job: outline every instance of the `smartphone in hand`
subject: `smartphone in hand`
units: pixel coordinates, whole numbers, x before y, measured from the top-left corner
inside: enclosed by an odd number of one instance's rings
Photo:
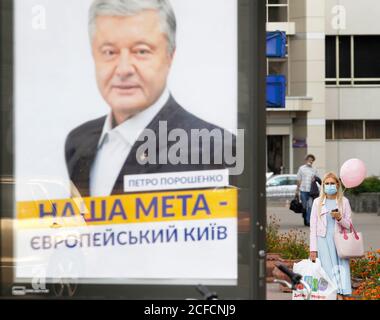
[[[338,208],[335,209],[331,211],[331,215],[334,219],[335,218],[335,214],[339,212]]]

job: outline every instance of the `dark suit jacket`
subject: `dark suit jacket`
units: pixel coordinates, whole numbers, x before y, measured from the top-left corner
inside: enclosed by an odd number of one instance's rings
[[[168,132],[173,129],[179,128],[185,130],[188,135],[189,141],[187,151],[188,163],[174,165],[167,161],[167,164],[159,164],[159,154],[163,152],[167,153],[175,142],[167,141],[167,148],[163,148],[159,149],[159,144],[157,139],[156,146],[156,164],[147,164],[143,165],[139,164],[136,157],[143,156],[136,153],[138,149],[145,141],[136,141],[131,150],[121,170],[113,188],[112,194],[120,194],[124,193],[123,188],[124,175],[132,174],[153,173],[205,170],[220,169],[229,167],[224,158],[221,164],[214,160],[214,151],[217,154],[223,153],[224,147],[224,137],[220,143],[216,143],[212,139],[210,146],[211,153],[210,158],[210,164],[202,164],[202,146],[201,142],[197,148],[191,148],[191,143],[190,138],[192,129],[206,129],[210,131],[214,129],[220,129],[224,134],[224,130],[218,127],[200,119],[184,109],[171,97],[158,114],[154,118],[147,127],[155,132],[158,138],[159,121],[167,121],[167,126]],[[89,191],[90,169],[96,155],[97,147],[102,131],[106,117],[107,116],[85,123],[71,131],[66,139],[65,150],[66,163],[70,179],[80,193],[82,197],[89,196]],[[235,136],[226,130],[226,132],[233,139],[226,139],[226,142],[232,141],[228,146],[228,150],[232,150],[235,157]],[[199,155],[199,164],[191,164],[191,153]]]

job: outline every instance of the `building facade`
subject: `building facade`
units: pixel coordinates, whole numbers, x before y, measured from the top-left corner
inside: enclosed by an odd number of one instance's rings
[[[277,72],[285,73],[287,81],[287,95],[285,108],[267,110],[267,143],[268,171],[276,173],[294,173],[302,163],[306,153],[314,153],[317,159],[316,164],[319,171],[324,171],[326,166],[325,111],[325,76],[324,72],[325,64],[324,54],[325,50],[325,12],[324,1],[302,0],[267,0],[267,31],[279,30],[285,31],[287,36],[287,56],[282,60],[268,58],[268,75]]]
[[[368,175],[380,176],[379,156],[380,152],[380,64],[378,60],[380,47],[380,24],[378,20],[378,14],[380,10],[380,2],[369,0],[358,1],[346,0],[326,0],[326,121],[326,152],[327,156],[326,167],[336,171],[344,161],[351,158],[359,158],[366,163]],[[340,15],[340,20],[334,19],[336,15]]]
[[[357,1],[347,0],[267,0],[267,31],[281,30],[287,33],[287,56],[282,59],[268,59],[268,74],[285,74],[287,79],[287,95],[285,108],[275,109],[267,109],[267,170],[276,173],[294,173],[303,161],[304,154],[313,153],[317,157],[316,166],[320,173],[332,170],[337,171],[345,161],[351,158],[360,158],[366,163],[369,175],[380,175],[377,157],[380,144],[380,110],[377,106],[380,100],[380,65],[376,59],[380,45],[380,25],[377,20],[377,14],[380,10],[380,3],[372,0]]]

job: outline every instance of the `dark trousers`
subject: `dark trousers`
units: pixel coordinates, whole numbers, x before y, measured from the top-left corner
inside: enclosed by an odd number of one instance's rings
[[[310,219],[312,204],[313,199],[312,198],[310,195],[310,192],[303,192],[301,191],[300,193],[302,205],[306,211],[304,218],[305,223],[309,225],[310,223]]]

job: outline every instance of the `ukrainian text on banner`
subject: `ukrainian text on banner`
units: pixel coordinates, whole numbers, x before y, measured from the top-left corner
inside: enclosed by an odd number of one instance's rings
[[[217,283],[224,280],[231,283],[237,279],[237,190],[230,188],[191,191],[131,194],[96,198],[18,202],[17,207],[16,234],[16,254],[18,261],[29,261],[29,263],[17,264],[16,278],[32,278],[38,273],[48,279],[64,278],[91,279],[129,279],[144,283],[150,280],[174,279],[178,282],[197,284],[199,280],[206,280]]]

